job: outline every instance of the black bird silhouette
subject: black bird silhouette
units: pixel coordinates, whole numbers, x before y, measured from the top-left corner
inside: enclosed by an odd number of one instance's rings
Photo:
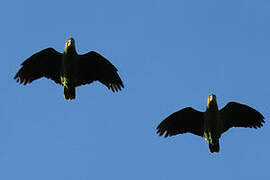
[[[216,96],[212,94],[208,96],[207,107],[205,112],[201,112],[189,107],[180,110],[172,114],[160,123],[157,128],[157,132],[161,137],[165,132],[165,137],[177,135],[177,134],[190,133],[203,137],[208,141],[209,145],[209,150],[211,153],[215,152],[219,152],[219,139],[222,133],[226,132],[229,128],[234,127],[240,127],[259,128],[263,126],[264,120],[263,115],[254,109],[246,105],[234,102],[229,102],[226,106],[219,110],[217,105]]]
[[[65,49],[63,53],[58,52],[52,48],[47,48],[33,55],[27,59],[21,64],[22,66],[13,78],[18,82],[25,85],[33,81],[42,77],[45,77],[53,80],[54,82],[64,86],[64,96],[66,100],[75,99],[75,88],[81,85],[93,83],[91,82],[95,81],[99,81],[110,89],[114,92],[120,90],[124,87],[123,83],[119,76],[117,72],[117,68],[112,64],[105,58],[99,54],[93,51],[87,53],[82,55],[78,55],[75,48],[75,41],[73,38],[69,38],[65,44]]]

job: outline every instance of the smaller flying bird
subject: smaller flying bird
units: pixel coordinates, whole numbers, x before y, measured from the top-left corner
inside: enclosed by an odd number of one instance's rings
[[[82,55],[77,54],[75,47],[75,41],[73,38],[69,38],[65,44],[65,48],[63,53],[58,52],[52,48],[47,48],[33,55],[27,59],[21,64],[22,66],[13,78],[21,84],[25,85],[31,82],[40,78],[45,77],[52,80],[56,83],[64,86],[64,96],[66,100],[75,99],[75,88],[81,85],[89,84],[95,81],[99,81],[110,89],[114,92],[120,90],[124,87],[123,83],[117,72],[117,68],[112,64],[105,58],[96,52],[92,51]]]
[[[258,128],[262,127],[265,121],[263,115],[256,110],[246,105],[235,102],[229,102],[226,106],[219,110],[217,105],[216,96],[212,94],[208,96],[206,111],[202,112],[196,110],[190,107],[187,107],[178,111],[174,113],[169,116],[158,125],[157,129],[157,133],[161,136],[165,133],[165,138],[169,136],[173,136],[179,134],[187,133],[191,133],[204,138],[208,141],[209,145],[209,150],[211,153],[215,152],[219,152],[219,139],[224,132],[233,127]]]

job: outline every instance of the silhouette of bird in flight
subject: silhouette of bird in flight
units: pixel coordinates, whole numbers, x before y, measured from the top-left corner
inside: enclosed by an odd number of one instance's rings
[[[117,68],[112,64],[105,58],[96,52],[92,51],[82,55],[77,54],[75,47],[75,41],[73,38],[69,38],[65,44],[65,48],[63,53],[58,52],[52,48],[47,48],[33,55],[27,59],[21,64],[22,66],[13,78],[21,84],[25,85],[35,80],[40,78],[45,77],[52,80],[56,83],[64,86],[64,96],[66,100],[75,99],[75,88],[81,85],[93,83],[91,82],[95,81],[99,81],[110,89],[114,92],[120,90],[124,87],[123,83],[117,72]]]
[[[211,153],[215,152],[219,152],[219,139],[224,132],[233,127],[258,128],[262,127],[265,121],[263,115],[256,110],[246,105],[235,102],[230,102],[224,107],[220,110],[218,110],[218,107],[215,94],[208,95],[207,107],[205,112],[201,112],[189,107],[184,108],[174,113],[169,116],[158,125],[157,129],[157,133],[161,136],[165,133],[165,137],[177,135],[177,134],[190,133],[200,136],[204,138],[208,141],[209,145],[209,150]]]

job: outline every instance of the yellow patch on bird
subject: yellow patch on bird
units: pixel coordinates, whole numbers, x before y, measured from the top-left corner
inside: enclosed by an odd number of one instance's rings
[[[64,52],[67,53],[68,48],[68,44],[66,43],[65,42],[65,47]]]
[[[207,107],[209,107],[210,102],[210,98],[208,96],[207,103]]]
[[[203,136],[207,142],[208,141],[210,143],[214,142],[213,141],[212,137],[212,133],[210,132],[204,132]]]
[[[65,87],[67,87],[67,78],[65,77],[61,77],[61,84]]]

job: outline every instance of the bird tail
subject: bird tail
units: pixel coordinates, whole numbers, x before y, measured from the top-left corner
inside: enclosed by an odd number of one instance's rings
[[[217,153],[218,153],[220,149],[219,144],[219,140],[217,139],[213,139],[211,144],[210,142],[209,145],[209,151],[212,153],[216,152]]]
[[[70,88],[64,87],[64,96],[65,100],[70,100],[75,99],[75,88],[74,87]]]

